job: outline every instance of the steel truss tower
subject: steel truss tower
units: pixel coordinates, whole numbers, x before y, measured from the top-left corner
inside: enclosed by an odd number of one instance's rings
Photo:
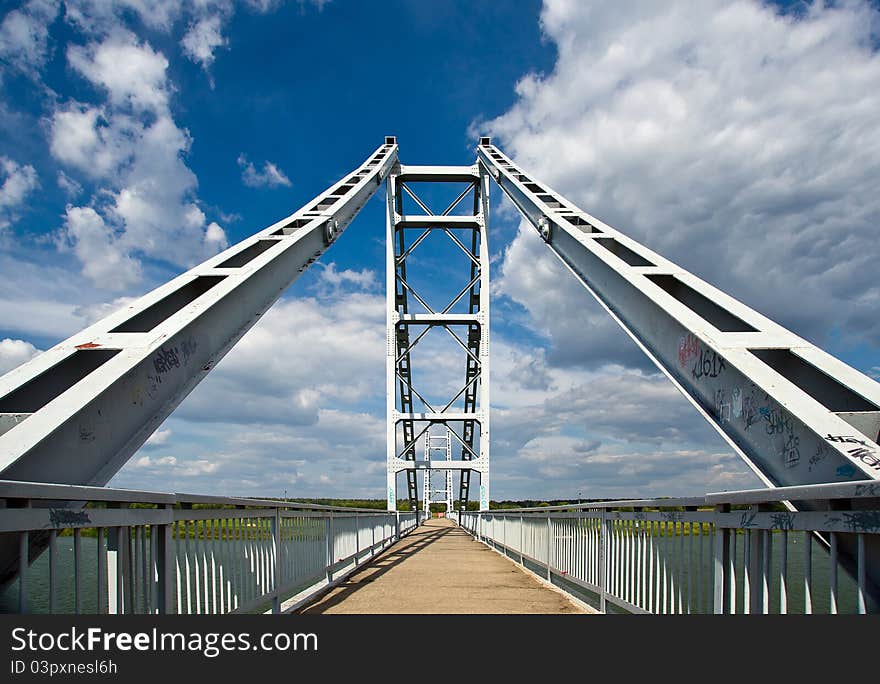
[[[423,509],[430,516],[431,512],[430,505],[434,503],[445,503],[447,511],[452,511],[454,503],[453,494],[453,470],[440,470],[432,475],[432,470],[429,466],[423,473]],[[425,436],[425,461],[430,462],[438,460],[452,461],[452,440],[450,428],[444,428],[440,434],[429,429]],[[436,495],[442,495],[439,499]]]
[[[429,483],[432,470],[460,471],[459,504],[464,509],[470,496],[472,472],[479,473],[479,508],[487,511],[489,500],[489,260],[487,234],[489,177],[484,165],[458,167],[395,165],[387,179],[386,228],[387,336],[387,504],[390,511],[397,508],[397,474],[405,472],[408,499],[414,511],[418,505],[417,471],[423,471]],[[416,387],[413,374],[413,349],[434,331],[449,335],[460,352],[464,383],[458,392],[439,403],[428,401],[424,383]],[[424,242],[440,239],[449,241],[466,256],[466,265],[461,273],[461,287],[450,301],[432,302],[412,286],[414,270],[421,266],[411,258]],[[432,426],[444,426],[460,454],[459,460],[416,459],[420,440],[429,440]],[[463,190],[441,211],[435,212],[414,189],[416,185],[421,193],[423,184],[463,184]],[[430,503],[429,485],[423,486],[426,511]],[[423,365],[419,378],[430,377],[432,369]],[[473,210],[467,215],[458,214],[465,205]]]
[[[164,284],[0,378],[0,479],[80,485],[104,485],[301,273],[330,247],[383,182],[387,180],[387,505],[396,509],[398,473],[405,472],[408,500],[417,507],[418,471],[460,473],[458,499],[463,508],[470,495],[472,473],[478,473],[480,509],[489,508],[489,259],[487,237],[489,183],[492,178],[559,259],[768,486],[880,480],[880,384],[586,212],[514,163],[485,137],[480,139],[474,166],[400,166],[396,138],[388,137],[363,163],[294,213]],[[433,331],[452,340],[460,355],[465,384],[457,393],[439,402],[413,376],[413,360]],[[464,260],[460,290],[447,302],[427,301],[427,288],[413,287],[424,264],[414,260],[436,238]],[[446,429],[459,459],[416,459],[431,427]],[[20,545],[18,536],[0,531],[0,584],[17,571]],[[465,188],[441,213],[432,212],[430,186],[448,187],[457,183]],[[868,579],[880,587],[880,542],[867,540]],[[840,534],[839,552],[856,559],[854,534]],[[48,534],[30,536],[30,559],[47,545]],[[418,370],[436,381],[436,367],[416,364]]]

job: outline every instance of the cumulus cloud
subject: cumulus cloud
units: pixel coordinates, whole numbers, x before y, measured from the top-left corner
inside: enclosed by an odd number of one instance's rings
[[[91,42],[85,46],[73,45],[68,48],[67,59],[71,67],[108,94],[109,103],[119,107],[129,105],[134,112],[164,110],[168,107],[169,90],[166,77],[168,61],[162,53],[153,50],[149,44],[139,42],[134,35],[126,31],[118,30],[102,42]]]
[[[880,171],[880,140],[875,134],[880,98],[880,60],[871,37],[879,14],[865,3],[810,4],[801,16],[781,15],[773,4],[742,1],[588,4],[547,0],[541,14],[544,33],[558,46],[558,60],[550,75],[528,74],[517,85],[518,101],[509,111],[485,126],[523,166],[584,208],[798,332],[822,342],[833,323],[854,339],[880,343],[880,323],[875,314],[880,299],[880,286],[871,275],[878,256],[876,226],[880,217],[880,199],[874,181]],[[508,279],[506,291],[532,311],[541,309],[536,290],[531,296]],[[570,332],[563,331],[562,349],[573,345]],[[521,255],[512,249],[506,266]],[[581,358],[595,353],[586,345]]]
[[[196,199],[197,179],[183,159],[192,142],[188,132],[175,124],[170,108],[171,87],[166,78],[167,58],[127,31],[115,30],[103,39],[67,49],[70,65],[107,97],[100,106],[71,101],[57,107],[50,118],[51,150],[56,159],[108,186],[90,206],[68,207],[62,237],[81,261],[84,274],[103,288],[122,289],[138,282],[141,272],[140,255],[162,260],[179,267],[188,267],[227,247],[226,233],[218,223],[209,221]]]
[[[262,171],[258,171],[255,167],[253,163],[247,160],[246,156],[242,152],[236,161],[242,170],[242,180],[245,185],[249,187],[268,187],[272,188],[282,186],[290,187],[292,185],[289,179],[278,166],[268,160],[264,162]]]
[[[169,31],[186,6],[178,0],[117,0],[110,2],[103,0],[65,0],[65,19],[83,32],[95,35],[107,32],[117,27],[127,13],[133,13],[147,26],[156,30]]]
[[[157,447],[166,444],[172,435],[172,430],[167,428],[162,428],[153,433],[144,445],[146,447]]]
[[[59,2],[52,0],[31,0],[21,7],[8,12],[0,25],[0,59],[29,76],[35,77],[46,62],[49,50],[48,43],[50,25],[57,16],[59,9]]]
[[[33,344],[24,340],[5,338],[0,341],[0,375],[4,374],[26,362],[40,353],[41,350],[37,349]]]
[[[360,270],[348,269],[338,270],[335,261],[328,264],[318,264],[321,268],[319,276],[319,283],[328,285],[331,289],[336,290],[346,285],[365,290],[374,290],[378,283],[375,271],[365,268]]]
[[[830,330],[876,347],[880,328],[875,315],[880,292],[869,265],[877,260],[876,224],[880,218],[880,201],[873,184],[880,168],[880,143],[873,133],[880,97],[880,59],[870,37],[879,15],[864,3],[812,4],[798,17],[780,14],[772,4],[745,2],[587,4],[546,0],[541,16],[544,33],[559,49],[552,73],[525,75],[517,85],[517,103],[498,119],[473,127],[491,135],[525,168],[589,211],[807,337],[825,341]],[[548,497],[566,483],[578,483],[593,496],[694,494],[714,489],[759,486],[758,480],[664,378],[652,370],[638,349],[545,247],[531,226],[523,223],[501,258],[493,293],[525,310],[519,322],[539,333],[549,346],[546,356],[519,343],[506,350],[493,339],[493,452],[508,460],[495,460],[494,486],[528,494],[538,472]],[[530,369],[543,363],[544,378],[529,388]]]
[[[39,182],[35,168],[28,164],[22,165],[5,156],[0,156],[0,178],[2,182],[0,186],[0,232],[17,219],[17,210],[23,205],[26,198],[33,190],[39,186]]]
[[[216,48],[227,45],[228,41],[222,34],[222,19],[220,15],[213,15],[200,18],[190,25],[181,42],[185,54],[193,61],[201,64],[206,69],[214,62]]]
[[[64,228],[66,236],[72,245],[72,249],[83,265],[83,273],[90,281],[108,290],[121,290],[138,282],[141,277],[141,267],[139,262],[128,255],[120,243],[120,238],[96,211],[89,207],[78,207],[68,206],[65,217]]]

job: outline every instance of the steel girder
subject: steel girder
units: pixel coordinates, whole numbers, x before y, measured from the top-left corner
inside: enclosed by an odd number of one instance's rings
[[[387,351],[387,503],[389,510],[396,508],[397,473],[406,472],[408,498],[412,507],[417,508],[417,470],[461,470],[459,501],[465,507],[469,496],[471,471],[480,473],[480,509],[489,509],[489,356],[488,335],[489,313],[489,257],[487,243],[488,197],[489,177],[478,165],[467,167],[403,165],[393,170],[387,181],[387,227],[386,268],[388,344]],[[407,281],[407,259],[432,232],[443,232],[468,258],[468,269],[462,275],[465,286],[443,310],[435,311]],[[445,328],[465,353],[465,386],[443,407],[433,407],[413,385],[411,351],[431,329]],[[436,423],[447,426],[462,457],[459,461],[416,459],[417,444]],[[436,215],[408,184],[417,183],[467,183],[467,188],[442,212]],[[451,215],[452,211],[469,196],[474,199],[471,215]],[[404,196],[409,196],[424,214],[404,213]],[[452,326],[466,326],[467,334],[465,340],[452,331]],[[454,231],[466,231],[464,242]],[[450,426],[452,422],[461,422],[460,431]],[[452,310],[462,300],[464,311]],[[414,336],[410,328],[424,328]],[[420,402],[423,412],[416,411],[415,402]],[[408,232],[419,236],[409,241]],[[411,307],[420,308],[416,314]]]
[[[188,271],[0,378],[0,477],[6,479],[103,486],[281,294],[336,239],[380,185],[397,159],[397,143],[391,136],[363,164],[293,214]]]
[[[520,168],[486,138],[479,139],[478,160],[566,267],[768,486],[791,486],[880,479],[880,384],[668,260],[587,213]],[[880,548],[871,548],[868,555],[875,584],[880,574]]]
[[[291,215],[191,269],[0,378],[0,475],[3,479],[82,485],[104,485],[299,275],[331,245],[380,186],[397,159],[397,141],[389,136],[367,161]],[[8,579],[17,567],[18,540],[0,534],[0,582]],[[47,541],[31,534],[30,559],[36,557]]]

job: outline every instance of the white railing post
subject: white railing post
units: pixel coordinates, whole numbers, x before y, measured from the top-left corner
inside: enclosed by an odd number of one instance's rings
[[[175,590],[175,557],[173,535],[173,523],[154,526],[150,532],[157,535],[157,557],[155,561],[155,568],[157,581],[155,589],[157,594],[154,603],[156,611],[160,614],[173,614],[176,603]],[[163,508],[171,510],[172,504],[165,504]]]
[[[605,614],[606,610],[607,582],[607,527],[608,523],[607,518],[607,509],[603,508],[602,511],[599,532],[600,537],[599,542],[599,574],[600,596],[600,612]]]
[[[547,554],[546,559],[546,577],[547,581],[551,581],[551,536],[552,538],[551,529],[552,531],[551,522],[551,516],[549,512],[547,512],[547,539],[546,550]]]
[[[727,572],[730,562],[729,540],[730,530],[719,526],[716,515],[715,528],[714,574],[714,594],[713,605],[715,614],[725,614],[730,610],[729,587],[730,578]],[[729,511],[729,505],[723,504],[715,508],[715,514]]]
[[[357,512],[355,512],[355,556],[354,558],[355,566],[359,566],[360,545],[360,541],[359,537],[360,535],[359,516]]]
[[[332,537],[333,531],[333,526],[332,521],[333,515],[332,510],[325,520],[326,548],[326,580],[328,584],[332,582],[333,548],[333,541]]]
[[[272,601],[272,614],[280,614],[281,598],[280,599],[282,582],[281,581],[282,556],[281,539],[281,512],[279,507],[275,507],[275,515],[272,521],[272,531],[274,551],[274,583]]]

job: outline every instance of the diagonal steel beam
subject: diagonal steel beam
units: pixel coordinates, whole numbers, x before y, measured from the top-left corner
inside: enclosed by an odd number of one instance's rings
[[[517,165],[486,138],[479,139],[478,160],[566,267],[768,486],[789,486],[880,479],[880,384],[576,206]],[[880,595],[880,540],[869,540],[867,554],[872,593]],[[856,564],[855,534],[840,536],[843,553]]]
[[[391,136],[364,163],[293,214],[188,271],[0,378],[0,426],[0,474],[2,478],[86,485],[104,485],[284,291],[337,238],[380,185],[398,158],[396,140]]]

